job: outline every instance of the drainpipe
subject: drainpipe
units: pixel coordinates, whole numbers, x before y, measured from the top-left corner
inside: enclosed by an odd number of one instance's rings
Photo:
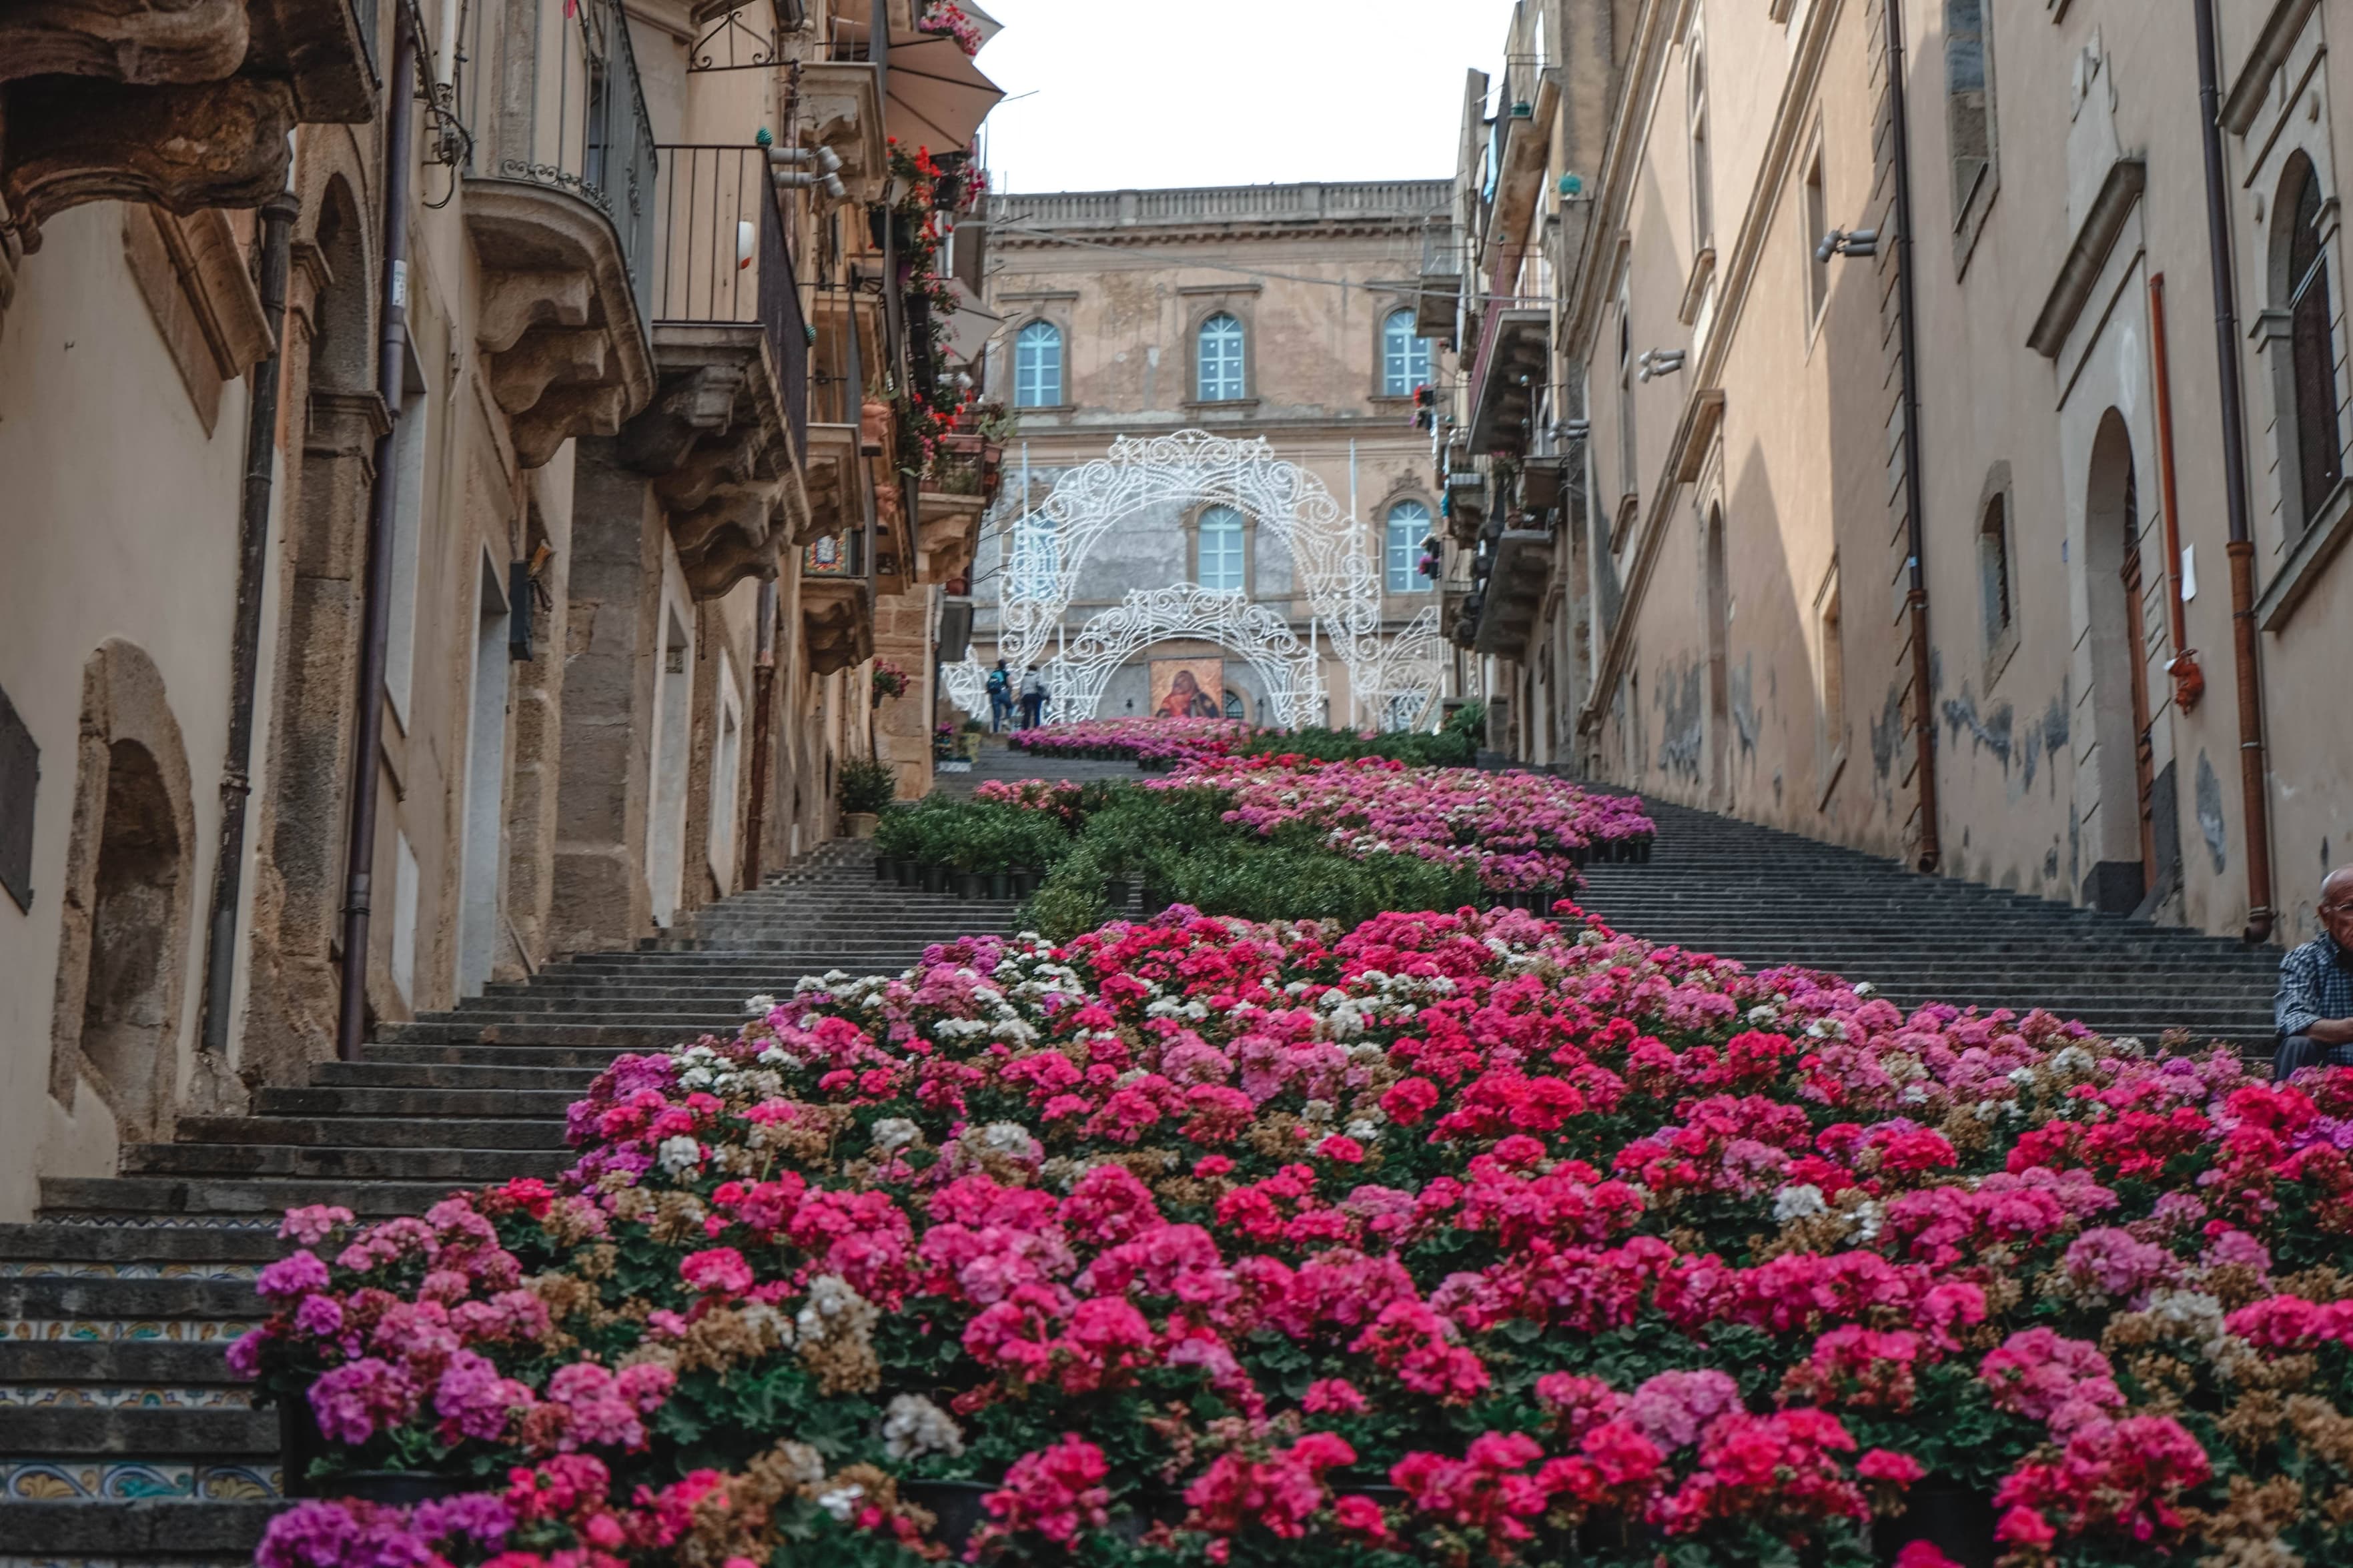
[[[2157,273],[2148,281],[2156,420],[2158,426],[2159,469],[2167,556],[2169,620],[2174,655],[2166,667],[2174,682],[2174,701],[2184,713],[2193,709],[2203,695],[2205,681],[2194,649],[2188,645],[2169,379],[2169,358],[2164,274]]]
[[[759,887],[770,756],[770,710],[776,674],[776,624],[778,604],[778,588],[773,580],[761,584],[758,599],[751,744],[753,753],[741,880],[743,891]]]
[[[349,826],[337,1053],[341,1060],[357,1060],[365,1027],[365,998],[374,856],[379,790],[384,679],[385,673],[396,491],[393,450],[403,393],[407,294],[406,218],[412,179],[417,41],[401,9],[400,33],[387,81],[388,120],[385,142],[379,387],[388,416],[387,431],[375,442],[368,530]]]
[[[2262,730],[2262,695],[2253,605],[2252,538],[2249,526],[2243,413],[2228,196],[2220,121],[2216,29],[2211,0],[2193,0],[2211,285],[2214,298],[2234,654],[2250,913],[2242,936],[2252,944],[2269,940],[2275,921],[2269,836],[2266,764]]]
[[[284,356],[283,335],[291,227],[300,212],[300,200],[288,189],[269,198],[259,210],[263,226],[259,286],[272,347],[267,357],[251,367],[233,639],[228,733],[221,783],[222,825],[208,929],[207,963],[201,1011],[200,1048],[225,1063],[227,1057],[258,681],[258,668]]]
[[[1928,598],[1924,572],[1924,509],[1920,441],[1908,110],[1900,0],[1885,0],[1885,22],[1897,264],[1896,284],[1908,543],[1906,605],[1912,650],[1913,721],[1917,750],[1915,764],[1920,834],[1917,868],[1922,873],[1936,873],[1941,862],[1928,629]]]

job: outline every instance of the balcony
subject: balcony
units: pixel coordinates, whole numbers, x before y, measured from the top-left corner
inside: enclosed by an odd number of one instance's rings
[[[40,249],[43,224],[62,211],[100,199],[150,204],[184,216],[210,208],[253,208],[284,187],[292,127],[299,123],[368,121],[377,111],[376,77],[360,17],[350,0],[217,0],[196,5],[164,0],[123,0],[100,5],[23,4],[0,7],[0,279],[16,257]],[[375,0],[362,0],[372,19]]]
[[[799,592],[803,642],[807,667],[820,677],[850,668],[871,657],[874,646],[874,590],[864,558],[863,528],[820,537],[803,548]]]
[[[784,547],[807,542],[812,517],[802,469],[807,439],[808,346],[797,285],[763,147],[680,144],[658,148],[657,240],[652,258],[652,351],[658,387],[651,401],[621,432],[620,457],[652,480],[691,589],[699,599],[719,597],[746,577],[774,580]]]
[[[1478,603],[1472,646],[1479,652],[1514,659],[1522,658],[1549,584],[1554,552],[1554,533],[1542,528],[1508,525],[1493,536],[1486,553],[1484,584],[1473,592]]]
[[[477,6],[471,13],[462,119],[474,134],[463,184],[465,216],[485,285],[476,342],[489,358],[491,395],[509,417],[517,465],[539,468],[574,436],[613,436],[652,395],[655,378],[646,324],[654,263],[657,154],[619,0],[534,0],[533,11],[519,19],[499,6]]]
[[[1470,387],[1472,399],[1468,425],[1470,450],[1478,453],[1525,451],[1533,413],[1548,375],[1551,317],[1548,309],[1491,305],[1484,315]]]
[[[1421,337],[1453,343],[1459,329],[1459,313],[1464,279],[1461,240],[1451,222],[1440,222],[1426,227],[1416,302],[1416,331]]]
[[[1444,479],[1448,531],[1457,543],[1467,547],[1474,541],[1489,510],[1487,477],[1476,468],[1465,467],[1450,469]]]
[[[920,491],[917,542],[918,578],[926,583],[951,584],[968,577],[978,540],[980,523],[1001,482],[1002,447],[975,432],[954,431],[943,437]]]

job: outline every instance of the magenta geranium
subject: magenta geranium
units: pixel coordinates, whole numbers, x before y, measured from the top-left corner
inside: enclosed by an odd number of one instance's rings
[[[2343,1558],[2343,1524],[2316,1500],[2353,1487],[2353,1294],[2330,1264],[2353,1227],[2353,1074],[2263,1085],[2226,1054],[2151,1057],[2048,1016],[1897,1007],[1823,974],[1737,967],[1583,924],[1509,912],[1384,916],[1353,931],[1204,919],[1181,910],[1072,941],[968,939],[895,980],[808,979],[729,1039],[615,1062],[570,1117],[579,1163],[563,1183],[512,1182],[363,1232],[336,1214],[289,1218],[307,1249],[268,1273],[265,1322],[237,1353],[317,1416],[333,1466],[435,1468],[470,1479],[485,1510],[479,1536],[409,1515],[307,1510],[273,1550],[317,1568],[356,1568],[396,1530],[469,1566],[504,1550],[670,1563],[685,1550],[649,1516],[735,1535],[692,1547],[691,1562],[764,1561],[780,1529],[870,1568],[924,1549],[960,1480],[988,1493],[966,1551],[988,1562],[1409,1568],[1582,1563],[1962,1561],[1978,1547],[1908,1538],[1928,1495],[1968,1494],[2016,1568],[2111,1568],[2164,1561]]]

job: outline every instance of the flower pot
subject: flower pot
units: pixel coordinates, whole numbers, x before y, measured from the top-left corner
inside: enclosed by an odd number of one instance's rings
[[[1028,868],[1015,868],[1010,874],[1011,889],[1010,896],[1016,900],[1026,900],[1033,896],[1037,889],[1038,879],[1036,873]]]
[[[1908,1489],[1905,1510],[1899,1517],[1875,1521],[1872,1533],[1875,1557],[1883,1564],[1892,1564],[1905,1545],[1915,1540],[1926,1540],[1963,1568],[1991,1568],[2000,1552],[1994,1539],[1996,1512],[1990,1493],[1934,1475]]]
[[[948,890],[949,869],[945,865],[934,864],[923,866],[921,875],[923,890],[931,893],[942,893]]]
[[[963,1480],[902,1479],[896,1484],[899,1498],[933,1514],[935,1521],[931,1538],[948,1547],[951,1557],[959,1557],[972,1532],[986,1520],[985,1499],[998,1487],[995,1483]]]
[[[986,878],[982,874],[975,872],[957,872],[955,889],[958,897],[967,901],[976,901],[986,896],[987,885]]]
[[[1012,896],[1010,889],[1011,879],[1009,872],[998,871],[988,874],[987,880],[987,896],[993,900],[1004,900]]]
[[[874,862],[875,875],[877,881],[891,881],[895,879],[895,861],[890,858],[878,856]]]
[[[851,837],[858,839],[871,839],[875,832],[879,822],[879,814],[867,812],[846,812],[844,817],[846,829]]]
[[[1638,839],[1636,844],[1638,863],[1648,864],[1651,858],[1652,837],[1646,835]]]

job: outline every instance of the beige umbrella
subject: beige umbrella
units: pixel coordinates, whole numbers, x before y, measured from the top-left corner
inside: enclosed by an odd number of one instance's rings
[[[887,69],[886,131],[904,148],[924,147],[935,153],[967,151],[981,122],[1005,93],[983,74],[953,37],[892,27],[891,32]],[[997,26],[966,6],[965,13],[987,37]]]

